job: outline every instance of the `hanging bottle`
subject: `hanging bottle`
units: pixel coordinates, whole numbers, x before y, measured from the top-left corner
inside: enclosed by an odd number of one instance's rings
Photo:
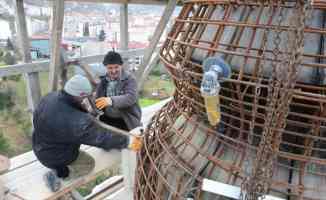
[[[204,98],[206,111],[209,123],[213,126],[217,125],[220,121],[221,120],[220,103],[219,93],[220,91],[220,84],[218,80],[219,74],[222,70],[218,65],[212,65],[209,71],[205,72],[203,76],[201,87],[201,94],[203,98]]]

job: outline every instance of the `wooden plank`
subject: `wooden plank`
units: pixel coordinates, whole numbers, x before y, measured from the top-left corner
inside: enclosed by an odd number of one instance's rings
[[[13,75],[17,75],[25,73],[36,72],[49,71],[49,60],[45,60],[47,61],[40,61],[31,63],[27,63],[12,65],[0,68],[0,77],[4,77]],[[75,58],[71,58],[67,60],[69,61],[81,60],[84,63],[92,64],[90,63],[98,63],[102,61],[104,57],[104,55],[93,55],[89,56],[85,56],[77,59]],[[121,55],[123,57],[139,56],[144,55],[145,49],[131,49],[133,50],[123,51],[118,51]]]
[[[120,46],[120,50],[125,51],[129,50],[128,49],[129,39],[128,22],[128,4],[126,3],[124,3],[120,5]],[[128,57],[122,57],[124,64],[123,62],[123,67],[127,69],[128,69]]]
[[[27,30],[26,21],[25,17],[24,4],[23,0],[16,0],[15,3],[17,28],[18,30],[18,34],[20,49],[23,58],[23,62],[26,63],[31,63],[32,59],[31,60],[30,47],[30,43]],[[27,92],[27,96],[29,108],[33,112],[36,107],[36,106],[39,101],[41,96],[41,92],[38,73],[27,73],[29,74],[24,74],[25,82],[26,80]]]
[[[159,22],[157,26],[153,36],[145,53],[142,63],[139,68],[136,75],[137,80],[140,80],[144,71],[151,59],[153,53],[156,48],[157,45],[164,30],[172,15],[176,5],[176,0],[169,0],[167,5]],[[139,91],[142,87],[142,85],[138,85],[138,89]]]
[[[90,82],[92,86],[93,90],[94,89],[96,88],[96,84],[97,84],[95,79],[92,75],[92,74],[89,69],[92,67],[88,66],[90,65],[80,62],[78,66],[84,71],[86,77]]]
[[[126,190],[124,189],[126,188],[121,188],[121,189],[113,193],[106,198],[106,200],[123,200],[128,198],[126,196],[128,195]]]
[[[67,51],[62,47],[60,47],[60,67],[59,65],[60,71],[59,69],[60,73],[60,80],[61,88],[64,88],[65,83],[68,81],[68,69],[67,62],[68,58]]]
[[[128,28],[128,4],[126,3],[122,3],[124,4],[120,5],[120,49],[124,51],[128,50],[129,35]]]
[[[25,0],[26,2],[24,3],[34,6],[43,7],[47,7],[48,5],[47,0]],[[9,0],[4,0],[7,1]]]
[[[11,192],[27,200],[34,200],[53,199],[58,197],[84,182],[95,177],[98,173],[102,171],[111,167],[116,167],[117,163],[120,163],[121,159],[121,151],[113,150],[109,152],[104,151],[98,148],[92,147],[86,151],[94,158],[96,162],[94,170],[89,174],[87,176],[81,177],[75,180],[63,181],[62,189],[56,193],[52,193],[46,186],[43,180],[43,175],[49,170],[44,167],[38,162],[34,162],[24,167],[11,172],[5,174],[0,177],[0,180],[4,181],[5,186],[9,188]],[[34,185],[38,187],[30,188]]]
[[[166,1],[164,0],[65,0],[68,1],[73,1],[95,3],[116,3],[120,4],[124,3],[133,4],[137,4],[154,5],[165,5],[166,3]]]
[[[53,2],[52,22],[51,37],[51,53],[49,79],[49,91],[56,91],[58,86],[58,76],[60,69],[59,70],[60,64],[60,48],[62,36],[63,23],[64,15],[64,0],[57,0]]]
[[[134,183],[136,167],[137,165],[137,161],[136,152],[131,151],[127,149],[123,149],[122,152],[122,161],[121,163],[122,173],[124,177],[124,187],[126,195],[125,195],[124,199],[127,200],[133,200]]]
[[[22,55],[23,61],[26,63],[31,62],[31,57],[29,49],[30,47],[30,43],[27,29],[25,12],[24,8],[24,4],[23,0],[16,0],[14,1],[15,5],[15,7],[16,13],[15,11],[16,16],[16,20],[18,32],[19,48],[20,52]]]
[[[25,153],[14,157],[10,159],[11,164],[9,169],[8,172],[10,172],[18,169],[38,161],[33,151],[30,151]],[[87,150],[92,147],[86,145],[82,145],[81,148],[81,150],[87,151]]]
[[[24,76],[26,81],[27,91],[27,98],[29,107],[29,111],[32,113],[36,108],[37,105],[41,98],[41,93],[39,77],[39,73],[37,72],[33,73],[24,74]]]
[[[25,166],[37,161],[35,154],[31,151],[25,153],[14,157],[10,159],[11,164],[9,170],[9,172],[13,171],[17,169]]]
[[[156,54],[149,65],[146,67],[139,81],[138,82],[139,88],[142,88],[148,76],[154,67],[158,64],[160,60],[159,53],[156,53]]]
[[[90,200],[101,200],[110,195],[118,191],[123,188],[123,176],[119,175],[111,177],[100,184],[94,187],[94,188],[92,191],[92,193],[86,196],[85,199]]]
[[[9,21],[7,22],[15,20],[15,17],[6,13],[0,13],[0,19],[4,20],[5,21]]]
[[[26,73],[37,72],[48,71],[49,69],[49,62],[48,60],[46,61],[37,62],[29,63],[25,63],[7,66],[5,67],[1,67],[0,70],[0,77],[12,76],[13,75],[18,75]]]

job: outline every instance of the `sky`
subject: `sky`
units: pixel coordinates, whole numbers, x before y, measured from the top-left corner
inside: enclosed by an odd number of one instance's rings
[[[9,24],[6,22],[2,20],[0,20],[0,31],[1,29],[0,34],[0,39],[8,39],[6,38],[10,37],[10,33]]]

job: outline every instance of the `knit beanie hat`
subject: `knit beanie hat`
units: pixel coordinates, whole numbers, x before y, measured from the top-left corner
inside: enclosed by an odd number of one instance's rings
[[[73,96],[82,97],[86,96],[91,95],[92,89],[91,85],[88,79],[85,77],[81,75],[74,75],[72,78],[67,81],[64,87],[64,91]]]
[[[105,66],[109,64],[117,64],[122,65],[123,63],[122,59],[119,53],[118,53],[114,51],[109,51],[105,56],[103,61],[103,65]]]

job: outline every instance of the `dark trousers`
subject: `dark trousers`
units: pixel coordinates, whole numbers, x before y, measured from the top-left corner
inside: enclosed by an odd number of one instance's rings
[[[112,134],[112,137],[110,143],[111,148],[107,150],[109,150],[112,148],[115,149],[120,149],[127,148],[129,143],[129,137],[128,137],[124,135]],[[122,118],[113,118],[102,115],[100,118],[101,121],[111,126],[127,131],[129,131],[129,130],[126,124]]]
[[[69,168],[66,166],[60,166],[53,168],[53,169],[56,173],[59,178],[65,178],[69,176]]]
[[[113,118],[102,115],[100,118],[101,121],[107,124],[123,130],[130,131],[122,118]],[[119,149],[126,148],[129,142],[129,138],[127,136],[123,135],[113,135],[112,138],[112,145],[110,145],[111,147],[115,149]],[[51,167],[56,173],[58,177],[63,178],[65,178],[69,176],[69,168],[66,166],[57,166],[55,167]],[[107,149],[105,150],[109,150],[111,149]]]
[[[127,126],[125,122],[122,118],[113,118],[106,116],[102,115],[100,118],[100,122],[101,121],[107,124],[123,130],[130,131]]]

